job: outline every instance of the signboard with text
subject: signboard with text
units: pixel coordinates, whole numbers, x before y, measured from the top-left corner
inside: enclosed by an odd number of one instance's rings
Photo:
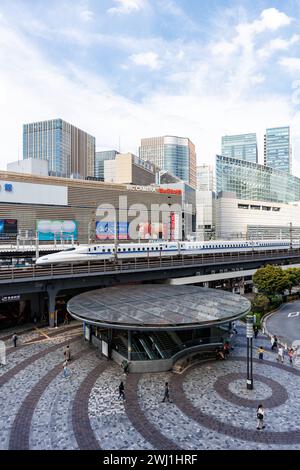
[[[74,241],[76,241],[78,236],[78,226],[77,221],[73,220],[38,220],[37,222],[36,229],[38,233],[38,237],[39,241],[50,241],[63,239],[64,240],[70,240],[73,238]]]
[[[18,233],[18,224],[16,219],[0,219],[0,240],[8,240],[16,238],[16,237]]]

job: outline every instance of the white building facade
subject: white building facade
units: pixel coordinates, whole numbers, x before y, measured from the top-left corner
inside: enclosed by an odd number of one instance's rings
[[[235,193],[220,193],[215,202],[215,234],[217,239],[233,239],[240,238],[249,239],[288,238],[292,237],[300,239],[300,203],[294,203],[286,204],[274,202],[256,201],[236,198]]]

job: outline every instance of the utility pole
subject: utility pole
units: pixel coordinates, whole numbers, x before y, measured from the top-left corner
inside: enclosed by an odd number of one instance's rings
[[[249,390],[253,390],[253,350],[252,346],[253,336],[253,331],[254,317],[251,315],[247,315],[246,320],[246,326],[247,348],[247,389]]]

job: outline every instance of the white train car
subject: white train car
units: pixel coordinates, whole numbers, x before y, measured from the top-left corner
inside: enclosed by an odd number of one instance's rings
[[[36,260],[36,265],[44,265],[62,263],[64,264],[106,260],[144,258],[164,257],[181,255],[218,254],[228,253],[247,252],[282,249],[287,250],[291,247],[291,240],[267,240],[257,241],[241,240],[239,241],[219,241],[197,242],[166,242],[115,244],[91,245],[83,245],[76,247],[58,253],[42,256]],[[299,240],[293,240],[293,247],[300,247]]]

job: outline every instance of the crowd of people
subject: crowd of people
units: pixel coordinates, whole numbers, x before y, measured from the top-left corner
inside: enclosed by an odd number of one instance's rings
[[[271,347],[270,346],[271,351],[276,351],[277,353],[277,359],[276,357],[277,362],[281,363],[282,365],[284,362],[284,358],[286,355],[288,356],[289,364],[293,366],[297,355],[297,348],[289,347],[288,348],[287,344],[283,344],[279,343],[278,337],[276,335],[272,335],[270,339]],[[264,350],[263,346],[261,346],[257,349],[259,360],[263,361]]]

